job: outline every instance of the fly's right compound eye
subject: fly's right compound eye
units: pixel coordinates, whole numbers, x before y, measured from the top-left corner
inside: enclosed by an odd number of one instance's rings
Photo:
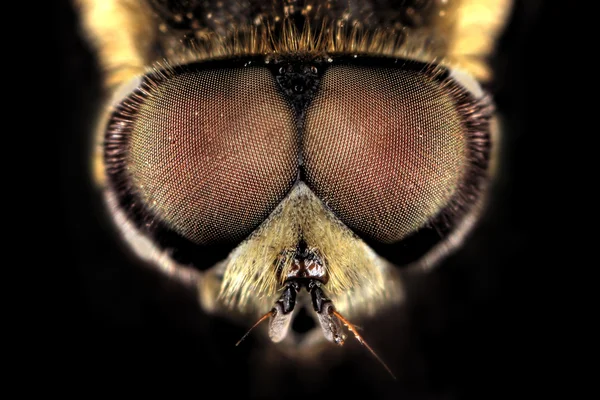
[[[193,245],[205,246],[222,243],[238,243],[264,221],[290,189],[297,176],[298,143],[295,119],[291,107],[279,92],[273,75],[265,67],[236,67],[235,61],[232,66],[222,63],[180,67],[145,76],[140,86],[119,103],[109,123],[105,143],[105,160],[110,183],[121,208],[139,229],[155,236],[157,241],[176,234],[193,252]]]

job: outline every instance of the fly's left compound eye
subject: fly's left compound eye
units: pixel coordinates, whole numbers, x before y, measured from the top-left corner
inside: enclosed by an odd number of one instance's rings
[[[476,82],[466,74],[444,68],[406,60],[367,59],[341,58],[324,72],[319,88],[306,111],[302,135],[302,149],[307,184],[338,218],[373,247],[376,252],[398,266],[404,266],[419,260],[461,227],[479,208],[489,176],[491,103]]]
[[[419,71],[396,69],[343,66],[329,68],[323,79],[321,89],[307,113],[304,141],[308,182],[343,221],[360,234],[384,243],[397,242],[422,227],[447,206],[470,171],[469,132],[457,105],[460,101],[450,87]]]

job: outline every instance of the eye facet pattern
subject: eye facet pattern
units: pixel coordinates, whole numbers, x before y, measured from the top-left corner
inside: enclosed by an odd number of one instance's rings
[[[266,68],[210,69],[180,73],[159,82],[151,81],[145,85],[143,98],[135,108],[135,116],[131,120],[123,164],[132,189],[150,213],[176,232],[194,243],[203,244],[226,241],[239,241],[260,224],[283,198],[291,187],[297,175],[298,141],[292,109],[277,91],[273,76]]]
[[[415,70],[396,68],[377,68],[343,65],[328,69],[322,80],[320,89],[307,111],[303,134],[303,153],[308,184],[345,223],[359,234],[383,243],[398,242],[426,225],[452,202],[472,168],[469,143],[471,139],[465,116],[461,114],[452,88],[428,74]]]
[[[408,60],[342,56],[328,60],[283,58],[267,63],[261,58],[208,61],[159,70],[144,77],[136,90],[117,105],[109,122],[105,140],[105,161],[110,184],[121,207],[138,228],[152,236],[159,248],[171,250],[180,263],[204,264],[202,246],[221,246],[224,256],[265,222],[300,179],[332,210],[333,214],[384,258],[399,266],[416,260],[451,233],[479,198],[486,179],[490,149],[489,124],[492,108],[488,98],[476,98],[442,67]],[[304,91],[294,90],[302,80]]]

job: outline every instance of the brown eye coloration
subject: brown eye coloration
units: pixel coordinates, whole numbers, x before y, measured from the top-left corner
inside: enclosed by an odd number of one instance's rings
[[[297,175],[298,146],[294,115],[291,107],[277,90],[273,75],[266,68],[226,68],[183,71],[164,78],[150,77],[138,93],[122,103],[107,137],[109,164],[118,178],[127,182],[129,191],[136,195],[148,213],[191,242],[199,244],[241,240],[264,220],[290,189]],[[116,148],[117,154],[110,153],[110,148]]]
[[[457,227],[479,198],[488,173],[490,103],[485,97],[478,99],[454,80],[445,68],[414,61],[372,57],[356,58],[341,55],[329,60],[284,58],[268,63],[260,57],[204,62],[159,70],[144,77],[139,87],[118,105],[110,120],[105,139],[105,160],[112,194],[135,227],[151,237],[159,249],[169,249],[177,261],[203,269],[223,259],[262,224],[268,223],[274,210],[287,198],[296,184],[303,180],[331,214],[369,244],[378,255],[401,267],[423,256]],[[310,223],[312,217],[299,213],[296,221],[287,221],[291,227]]]
[[[464,191],[477,190],[466,182],[483,166],[476,163],[486,160],[487,152],[474,149],[471,143],[478,132],[469,125],[468,106],[476,108],[474,103],[464,104],[465,91],[458,88],[454,82],[444,81],[422,71],[399,68],[376,68],[345,65],[328,69],[323,77],[320,90],[307,110],[303,140],[303,146],[307,183],[346,224],[359,234],[383,243],[397,242],[425,226],[444,210],[463,200]]]
[[[202,62],[157,71],[142,78],[141,84],[118,105],[110,120],[105,139],[105,158],[110,186],[108,193],[118,218],[125,217],[152,245],[132,239],[140,252],[163,251],[179,263],[212,273],[221,304],[245,311],[248,304],[263,309],[261,299],[274,300],[274,305],[257,323],[270,318],[269,334],[274,343],[288,340],[296,302],[303,308],[311,305],[325,340],[343,346],[346,336],[344,325],[376,356],[345,316],[362,306],[354,300],[369,298],[375,305],[398,291],[389,270],[391,265],[402,267],[411,264],[405,261],[435,252],[434,247],[460,228],[480,199],[488,171],[490,102],[469,92],[443,67],[408,60],[340,55],[326,59],[287,57],[267,60],[259,57]]]

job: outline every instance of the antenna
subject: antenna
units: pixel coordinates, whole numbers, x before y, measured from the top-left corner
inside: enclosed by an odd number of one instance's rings
[[[344,325],[348,327],[348,328],[354,335],[358,342],[366,347],[371,353],[382,365],[392,377],[395,381],[396,378],[390,369],[376,353],[358,333],[355,327],[338,312],[333,309],[333,314],[342,321]]]
[[[236,344],[237,347],[250,333],[250,332],[262,322],[270,316],[274,315],[273,314],[273,309],[265,314],[250,328]]]

